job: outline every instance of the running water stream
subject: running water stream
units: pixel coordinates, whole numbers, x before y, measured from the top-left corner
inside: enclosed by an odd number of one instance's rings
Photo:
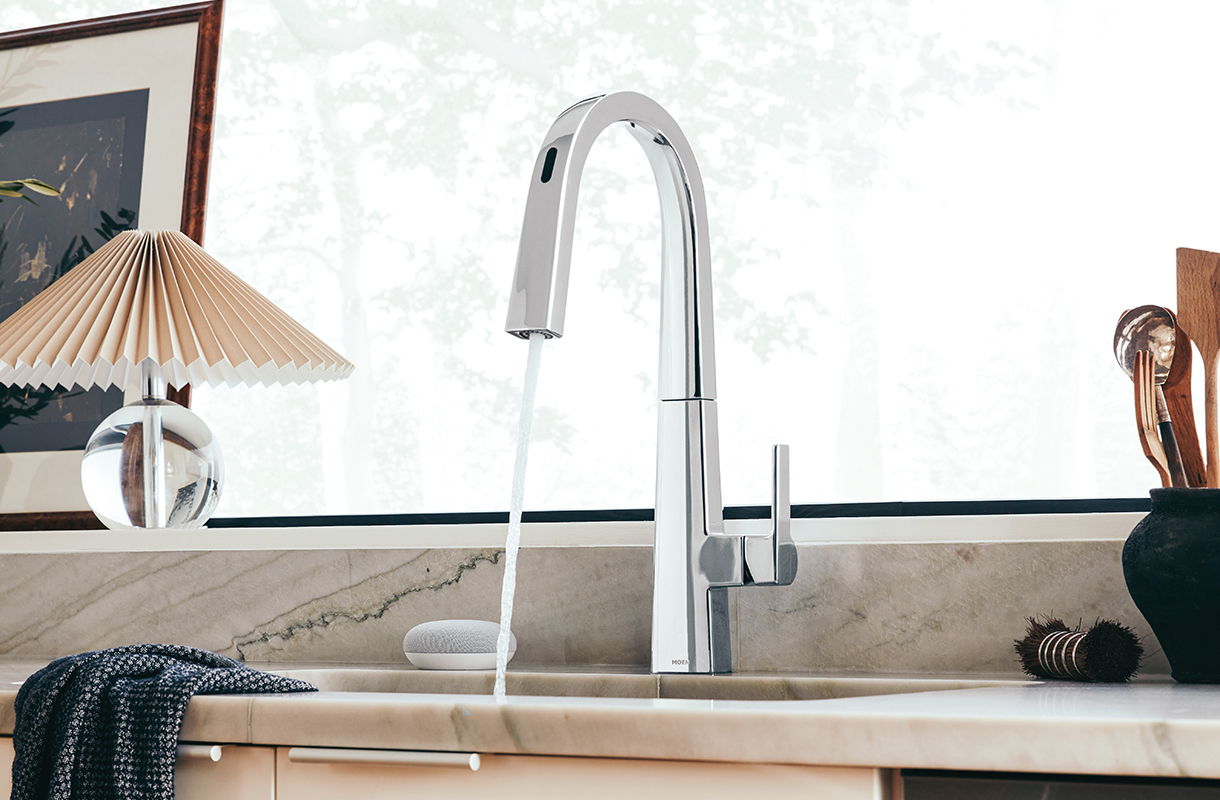
[[[497,701],[503,701],[505,697],[505,684],[516,577],[516,565],[520,543],[525,475],[534,414],[534,409],[544,335],[536,332],[530,334],[526,373],[520,415],[506,548],[505,568],[502,586],[500,627],[497,643],[496,672],[493,694]]]

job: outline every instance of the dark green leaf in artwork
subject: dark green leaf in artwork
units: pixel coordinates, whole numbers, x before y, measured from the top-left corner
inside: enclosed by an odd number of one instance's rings
[[[34,418],[56,398],[57,389],[42,387],[37,389],[15,386],[0,387],[0,427],[18,423],[22,420]]]
[[[39,205],[32,198],[19,192],[12,192],[14,191],[0,189],[0,198],[5,197],[13,197],[25,200],[36,206]]]
[[[15,124],[15,122],[11,120],[2,120],[0,123],[0,134],[2,134],[13,128]]]
[[[107,242],[120,232],[132,229],[135,219],[135,212],[128,209],[121,209],[116,213],[117,219],[104,211],[98,211],[102,221],[100,226],[93,230],[102,238],[102,243]],[[93,247],[85,242],[90,254],[93,252]]]

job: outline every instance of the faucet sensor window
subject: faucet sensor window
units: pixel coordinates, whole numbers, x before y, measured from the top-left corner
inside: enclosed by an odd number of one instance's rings
[[[556,147],[551,147],[548,151],[546,155],[541,176],[541,183],[547,183],[551,179],[558,151]]]

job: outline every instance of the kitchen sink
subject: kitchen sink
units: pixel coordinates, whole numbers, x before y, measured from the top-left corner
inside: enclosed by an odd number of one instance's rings
[[[796,673],[738,673],[723,675],[655,675],[611,668],[576,671],[511,669],[506,677],[507,694],[521,696],[657,698],[770,701],[783,700],[814,700],[1025,684],[1025,679],[1001,677],[992,678],[927,676],[823,675]],[[491,694],[494,683],[493,671],[454,671],[405,668],[331,667],[280,669],[260,665],[264,669],[308,681],[324,692],[360,692],[426,694]]]

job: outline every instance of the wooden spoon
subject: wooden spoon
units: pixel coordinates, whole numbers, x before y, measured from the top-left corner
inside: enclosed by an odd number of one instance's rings
[[[1220,488],[1220,410],[1217,389],[1217,360],[1220,354],[1220,254],[1185,248],[1177,248],[1177,323],[1199,349],[1203,362],[1205,377],[1204,415],[1205,421],[1206,485],[1211,488]]]
[[[1113,343],[1116,360],[1125,372],[1134,379],[1134,361],[1139,352],[1150,352],[1152,357],[1154,394],[1156,405],[1156,426],[1167,458],[1171,485],[1184,488],[1190,486],[1176,440],[1173,421],[1161,388],[1171,370],[1176,346],[1178,328],[1172,311],[1160,305],[1144,305],[1124,312],[1116,325]],[[1200,466],[1198,472],[1202,476],[1206,471]],[[1197,451],[1197,434],[1195,446]]]
[[[1191,380],[1193,356],[1192,343],[1180,325],[1175,326],[1174,357],[1162,388],[1171,418],[1178,450],[1189,487],[1203,487],[1207,486],[1206,469],[1199,442],[1191,394]]]

